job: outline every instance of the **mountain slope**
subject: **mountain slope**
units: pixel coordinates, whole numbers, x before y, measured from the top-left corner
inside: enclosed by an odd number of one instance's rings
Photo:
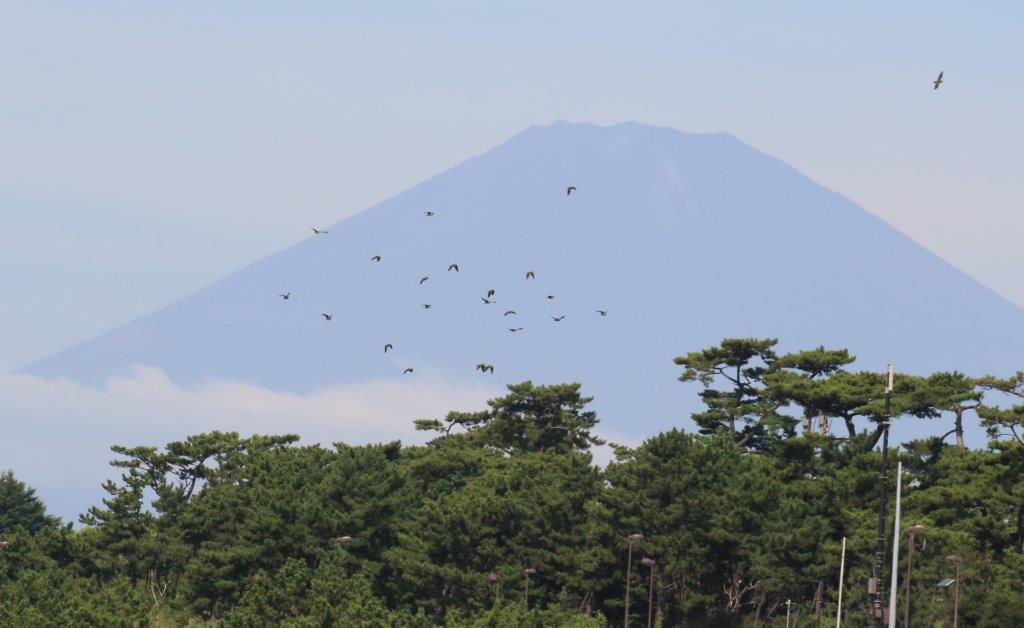
[[[693,408],[694,392],[676,381],[672,357],[731,336],[778,336],[785,350],[820,344],[848,346],[859,357],[857,367],[881,369],[890,360],[901,370],[1016,371],[1024,351],[1024,312],[841,196],[727,134],[689,134],[632,123],[608,127],[561,123],[527,130],[489,151],[329,228],[328,232],[264,259],[164,309],[26,367],[25,372],[98,383],[135,365],[159,366],[175,380],[189,385],[210,378],[245,381],[278,390],[309,392],[340,382],[399,377],[406,366],[455,378],[492,378],[495,384],[526,379],[542,382],[579,381],[595,396],[605,427],[638,435],[681,422]],[[479,361],[495,364],[494,376],[473,371]],[[497,304],[483,304],[481,296],[495,288]],[[396,351],[384,356],[384,343],[393,343]],[[324,322],[319,313],[332,312],[335,320]],[[459,273],[445,271],[450,263],[459,263]],[[288,302],[276,295],[291,290]]]

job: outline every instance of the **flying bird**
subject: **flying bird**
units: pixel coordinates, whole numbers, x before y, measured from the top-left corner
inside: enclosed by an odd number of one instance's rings
[[[410,374],[414,372],[414,369],[412,368],[406,368],[403,372],[403,374]]]
[[[507,310],[503,315],[503,316],[516,315],[517,313],[513,310]]]
[[[325,319],[327,321],[331,321],[333,318],[333,314],[326,313],[322,313],[322,315]]]
[[[533,279],[534,277],[534,272],[532,271],[528,271],[526,274],[525,278],[528,279]]]
[[[328,231],[326,230],[318,229],[314,227],[311,227],[311,228],[315,235],[324,234],[328,233]]]
[[[423,214],[427,217],[432,217],[436,214],[432,211],[427,211]]]
[[[422,304],[422,306],[420,306],[424,308],[425,309],[431,309],[431,304]]]
[[[290,292],[285,292],[287,293],[279,294],[279,296],[284,300],[286,300],[290,299]]]
[[[547,299],[551,300],[555,299],[555,296],[553,295],[547,295]]]
[[[428,276],[423,276],[419,281],[420,286],[430,278]]]
[[[566,189],[566,196],[570,196],[573,191],[577,191],[575,186],[568,186]]]
[[[453,270],[456,272],[459,272],[459,268],[458,264],[450,264],[448,268],[449,272]]]
[[[518,327],[516,328],[509,328],[509,331],[513,333],[520,331],[524,329],[523,327]]]
[[[596,310],[597,313],[601,316],[607,316],[607,311],[605,310]]]
[[[938,76],[933,82],[933,90],[937,90],[942,83],[943,81],[943,76],[944,72],[942,71],[941,70]]]
[[[493,289],[489,289],[486,294],[487,298],[491,298],[495,293],[495,290]]]
[[[484,297],[481,297],[484,303],[487,304],[492,304],[497,302],[488,299]]]
[[[480,363],[476,365],[475,369],[484,372],[489,372],[493,374],[494,370],[494,365]]]
[[[553,317],[552,316],[553,321],[558,322],[559,322],[565,318],[567,316],[565,315],[559,315],[561,316]]]
[[[385,344],[384,349],[384,353],[386,354],[389,350],[393,349],[393,348],[392,344],[388,343],[389,344]]]
[[[380,262],[382,258],[381,257],[380,255],[376,255],[371,258],[371,261],[376,262]]]

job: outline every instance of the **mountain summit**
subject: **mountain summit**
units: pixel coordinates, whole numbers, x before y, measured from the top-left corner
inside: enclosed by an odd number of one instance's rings
[[[779,336],[782,351],[824,345],[849,347],[858,357],[855,367],[881,370],[888,361],[905,371],[1019,369],[1024,351],[1024,312],[842,196],[823,188],[792,168],[725,133],[691,134],[633,123],[605,127],[560,122],[546,127],[531,127],[483,155],[471,159],[152,314],[26,367],[25,372],[97,383],[137,365],[158,366],[177,382],[191,384],[208,379],[243,381],[278,390],[309,392],[337,383],[418,376],[433,371],[451,379],[488,378],[496,384],[529,379],[543,383],[580,381],[593,396],[606,428],[636,434],[680,424],[692,409],[693,394],[675,380],[674,356],[718,342],[724,336]],[[493,374],[473,367],[493,364]]]

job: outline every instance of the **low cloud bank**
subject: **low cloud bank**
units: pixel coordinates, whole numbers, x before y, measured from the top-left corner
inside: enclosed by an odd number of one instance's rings
[[[486,400],[502,393],[500,386],[450,380],[426,369],[418,369],[414,379],[373,381],[336,386],[308,395],[296,395],[236,382],[211,381],[194,388],[175,385],[159,368],[139,367],[129,376],[113,378],[100,388],[93,388],[67,380],[50,380],[27,375],[0,372],[0,469],[12,468],[18,477],[35,487],[53,513],[72,520],[103,497],[100,483],[117,472],[108,465],[111,445],[159,445],[197,433],[214,430],[269,434],[296,433],[305,444],[343,441],[355,444],[399,440],[409,443],[423,442],[426,436],[413,430],[413,419],[439,417],[454,409],[471,410],[483,408]]]

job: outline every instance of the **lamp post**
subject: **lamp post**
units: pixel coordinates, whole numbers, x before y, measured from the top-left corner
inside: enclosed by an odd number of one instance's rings
[[[634,542],[638,542],[644,538],[643,534],[639,533],[633,533],[628,536],[628,555],[626,581],[625,603],[624,624],[624,628],[628,628],[629,624],[630,604],[631,561]]]
[[[530,577],[538,571],[533,567],[528,567],[524,569],[525,586],[524,591],[524,601],[527,608],[529,607],[529,591]]]
[[[648,567],[650,571],[648,608],[647,623],[647,628],[652,628],[653,624],[653,599],[656,562],[653,558],[645,557],[639,562],[643,565]]]
[[[787,609],[786,614],[786,628],[790,628],[790,621],[791,603],[791,599],[786,599],[786,606]]]
[[[494,572],[488,573],[488,579],[493,583],[494,587],[494,605],[496,606],[498,601],[499,593],[499,587],[500,575]]]
[[[882,572],[884,567],[885,551],[885,529],[887,502],[888,478],[888,443],[889,429],[891,422],[891,398],[894,386],[894,370],[892,364],[888,364],[886,372],[885,401],[884,420],[881,424],[882,430],[882,466],[879,478],[879,490],[878,521],[877,525],[875,558],[872,578],[869,584],[869,593],[873,594],[873,618],[875,626],[881,626],[883,617],[882,606]]]
[[[911,599],[911,595],[913,560],[913,555],[915,547],[915,534],[922,533],[927,529],[923,524],[917,524],[909,527],[908,532],[908,556],[907,571],[905,587],[905,603],[904,624],[905,628],[910,626],[911,609],[912,605]]]
[[[958,624],[958,612],[960,593],[960,583],[962,575],[962,558],[957,555],[951,555],[946,557],[946,559],[957,564],[955,586],[954,609],[953,628],[957,628]]]

